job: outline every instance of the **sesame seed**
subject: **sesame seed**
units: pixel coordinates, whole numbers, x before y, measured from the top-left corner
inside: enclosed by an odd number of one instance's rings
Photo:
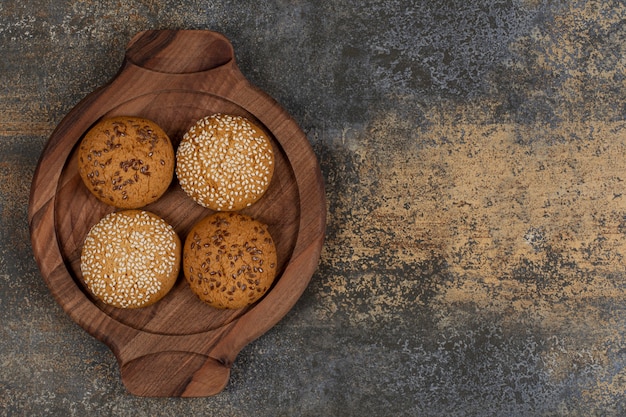
[[[219,114],[215,114],[199,120],[183,137],[177,151],[177,159],[176,172],[181,186],[186,193],[202,206],[218,210],[230,210],[243,208],[258,200],[268,188],[273,174],[273,151],[269,137],[244,117]]]
[[[106,303],[120,308],[141,307],[153,301],[153,296],[162,290],[162,280],[164,276],[176,276],[179,266],[174,255],[180,250],[178,238],[172,227],[163,220],[152,214],[138,209],[111,213],[91,228],[84,242],[81,258],[81,270],[85,283],[92,293]]]

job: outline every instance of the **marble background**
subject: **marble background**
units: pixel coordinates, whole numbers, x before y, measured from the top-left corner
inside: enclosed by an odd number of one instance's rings
[[[0,8],[0,416],[36,415],[387,416],[617,416],[626,414],[626,159],[626,5],[621,1],[579,0],[311,1],[304,0],[220,2],[159,0],[2,0]],[[320,161],[329,205],[327,235],[319,267],[302,299],[279,324],[240,352],[225,391],[215,397],[196,399],[157,399],[132,397],[125,391],[113,353],[71,321],[53,299],[39,273],[30,247],[27,214],[31,178],[46,140],[60,120],[80,99],[113,77],[120,66],[127,41],[140,29],[210,29],[224,33],[233,43],[241,73],[284,106],[304,130]]]

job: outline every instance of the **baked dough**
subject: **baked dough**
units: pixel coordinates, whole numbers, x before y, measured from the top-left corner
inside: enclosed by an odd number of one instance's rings
[[[268,290],[275,279],[277,267],[277,257],[275,245],[266,225],[250,217],[234,212],[217,212],[199,221],[188,234],[183,248],[183,267],[184,275],[193,292],[203,301],[212,306],[221,309],[235,309],[248,306],[260,299]]]
[[[171,226],[155,214],[141,210],[123,210],[106,216],[90,229],[84,242],[81,257],[81,270],[83,279],[90,292],[106,304],[121,308],[137,308],[152,305],[164,297],[171,289],[176,281],[180,269],[181,255],[181,241]]]
[[[154,122],[145,118],[121,116],[102,120],[86,133],[80,144],[78,151],[78,167],[80,176],[91,193],[102,202],[120,208],[139,208],[158,200],[169,187],[174,175],[175,154],[169,136]]]
[[[263,130],[244,117],[224,114],[214,114],[198,121],[183,137],[176,154],[176,175],[183,190],[200,205],[218,211],[237,211],[253,204],[263,196],[269,186],[274,170],[274,155],[270,139]]]

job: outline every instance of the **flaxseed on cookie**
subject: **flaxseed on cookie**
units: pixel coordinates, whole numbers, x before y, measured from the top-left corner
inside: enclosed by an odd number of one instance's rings
[[[254,203],[262,197],[269,186],[274,170],[274,155],[270,139],[264,131],[245,117],[222,114],[214,114],[198,121],[183,137],[176,154],[176,175],[183,190],[200,205],[218,211],[237,211]]]
[[[260,299],[268,290],[275,279],[277,267],[277,257],[275,245],[266,225],[248,216],[233,212],[217,212],[197,222],[188,234],[183,247],[183,269],[184,275],[191,289],[201,300],[214,307],[221,309],[235,309],[248,306]]]
[[[174,172],[175,156],[172,144],[167,134],[153,121],[139,117],[121,116],[101,120],[86,133],[78,149],[78,167],[80,176],[91,193],[102,202],[120,208],[139,208],[155,201],[164,194],[173,178]]]

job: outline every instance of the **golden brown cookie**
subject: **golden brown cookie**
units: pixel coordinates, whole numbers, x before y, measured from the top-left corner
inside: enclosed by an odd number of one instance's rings
[[[125,210],[108,214],[91,228],[84,242],[81,257],[81,269],[84,281],[91,292],[106,304],[121,308],[138,308],[153,304],[166,295],[174,285],[180,269],[181,251],[181,242],[173,228],[157,215],[143,210]]]
[[[234,309],[244,307],[254,303],[267,292],[275,278],[277,265],[276,248],[266,225],[245,215],[233,212],[218,212],[199,221],[188,234],[183,249],[183,267],[184,275],[192,290],[201,300],[214,307],[222,309],[227,308]]]
[[[218,211],[237,211],[254,203],[263,196],[269,186],[274,170],[274,156],[270,140],[263,130],[244,117],[220,114],[215,114],[199,120],[184,136],[177,150],[176,159],[176,174],[182,188],[189,196],[202,206]]]
[[[104,203],[121,208],[139,208],[155,201],[164,194],[173,178],[175,159],[173,147],[167,134],[153,121],[143,118],[122,116],[102,120],[89,130],[81,142],[78,151],[78,167],[81,178],[91,193]]]

